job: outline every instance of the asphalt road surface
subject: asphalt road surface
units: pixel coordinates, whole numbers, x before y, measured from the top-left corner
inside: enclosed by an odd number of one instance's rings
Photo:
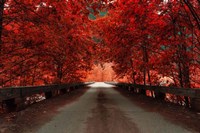
[[[175,124],[168,121],[159,114],[154,112],[148,112],[141,108],[135,105],[125,97],[118,92],[112,88],[113,86],[105,84],[106,83],[97,82],[97,83],[90,85],[90,89],[76,101],[72,103],[66,105],[59,109],[58,114],[53,117],[49,122],[45,124],[39,129],[38,129],[37,133],[188,133],[192,132],[180,126]]]

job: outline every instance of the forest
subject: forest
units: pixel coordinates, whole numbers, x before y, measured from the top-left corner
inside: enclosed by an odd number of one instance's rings
[[[200,0],[105,0],[0,0],[0,88],[10,86],[17,86],[40,85],[67,83],[84,81],[95,65],[107,63],[111,63],[113,71],[115,72],[115,80],[125,77],[127,77],[127,82],[148,85],[158,85],[158,82],[161,77],[170,77],[173,81],[173,86],[187,88],[200,88]]]

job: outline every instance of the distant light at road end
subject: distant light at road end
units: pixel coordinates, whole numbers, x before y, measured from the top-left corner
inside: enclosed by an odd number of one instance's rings
[[[95,82],[95,83],[88,86],[93,87],[104,87],[102,88],[114,87],[113,85],[110,85],[103,82]]]

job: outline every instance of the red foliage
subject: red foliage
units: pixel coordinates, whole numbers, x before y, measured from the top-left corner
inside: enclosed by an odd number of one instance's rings
[[[176,86],[189,87],[199,87],[200,67],[200,44],[200,32],[198,26],[200,10],[199,11],[200,4],[197,0],[185,1],[170,1],[166,2],[158,1],[122,0],[112,1],[114,0],[81,0],[77,1],[71,0],[58,0],[60,1],[45,0],[41,2],[41,0],[1,0],[3,6],[0,7],[0,58],[1,62],[0,67],[0,86],[27,85],[32,85],[80,81],[87,77],[87,73],[91,70],[95,63],[103,64],[106,62],[112,62],[116,77],[121,78],[126,77],[131,82],[149,84],[157,84],[158,77],[156,75],[172,77],[175,82]],[[87,18],[89,15],[94,16],[93,20]],[[99,14],[103,11],[108,13],[103,15]]]

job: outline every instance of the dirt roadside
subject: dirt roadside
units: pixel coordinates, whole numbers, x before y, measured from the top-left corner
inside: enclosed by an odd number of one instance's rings
[[[88,89],[88,87],[86,88],[87,87],[81,89],[77,89],[77,90],[67,93],[68,94],[58,96],[51,99],[45,100],[38,103],[34,104],[23,110],[18,112],[14,112],[7,114],[0,114],[0,133],[33,133],[45,123],[51,120],[51,119],[54,115],[58,113],[57,110],[59,108],[63,106],[79,99],[79,97],[83,95]]]
[[[133,93],[128,92],[128,91],[121,88],[117,88],[113,88],[118,91],[124,96],[128,98],[132,102],[138,106],[141,107],[147,111],[152,112],[156,112],[162,115],[166,120],[171,121],[171,122],[184,127],[188,127],[187,128],[197,132],[200,132],[200,125],[199,127],[200,119],[200,113],[198,112],[192,111],[192,110],[185,107],[184,107],[163,101],[158,101],[152,98],[144,96],[139,94]]]

